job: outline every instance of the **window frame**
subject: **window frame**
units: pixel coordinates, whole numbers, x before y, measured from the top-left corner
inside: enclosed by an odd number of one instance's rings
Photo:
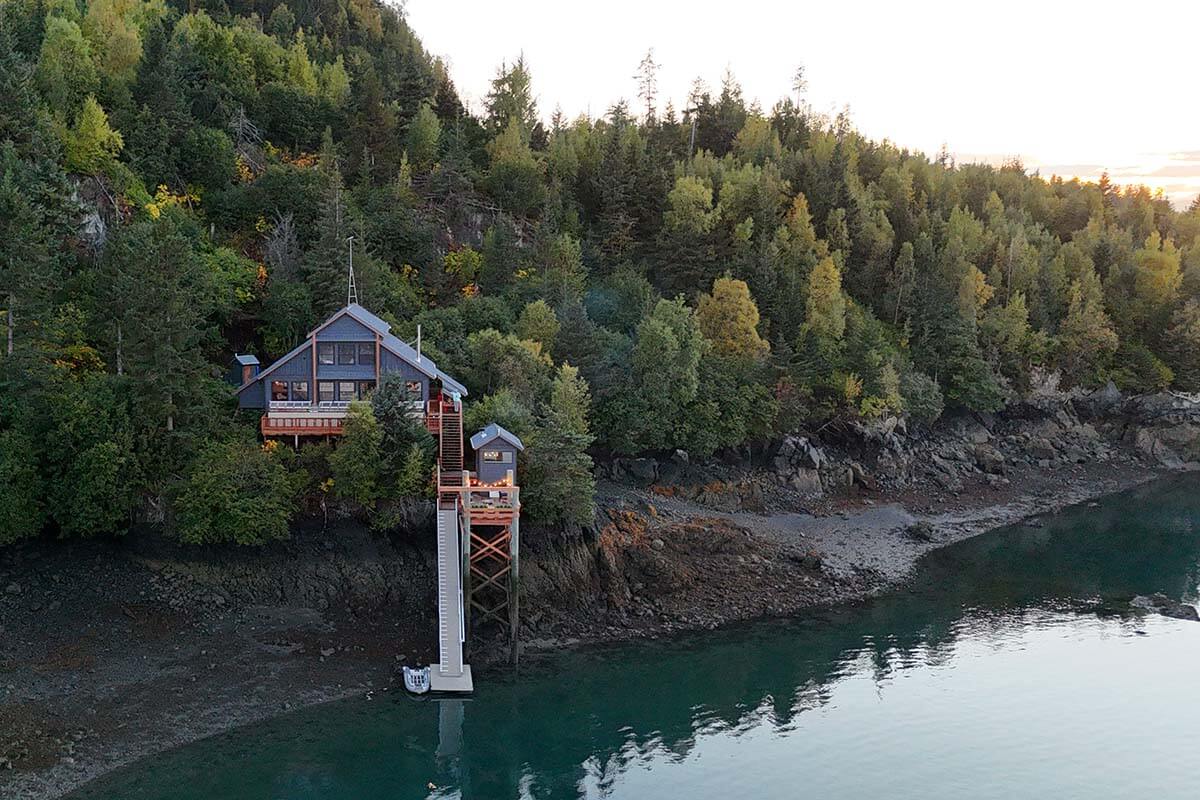
[[[357,363],[361,366],[369,366],[375,368],[376,352],[375,342],[361,342],[357,343]]]
[[[511,452],[503,449],[496,449],[494,448],[481,451],[482,461],[489,464],[506,464],[511,463]]]
[[[357,391],[357,381],[353,380],[337,380],[337,400],[340,402],[348,402],[357,399],[356,395]],[[350,395],[348,398],[342,390],[348,386],[350,387]]]
[[[296,380],[290,382],[290,388],[291,394],[290,399],[294,401],[302,401],[306,402],[310,401],[309,384],[309,380]]]
[[[371,379],[369,380],[361,380],[357,382],[358,399],[366,400],[376,388],[376,381]]]
[[[332,342],[318,342],[317,347],[318,364],[324,366],[331,366],[336,364],[336,345]]]
[[[336,344],[336,361],[338,366],[353,366],[357,365],[357,344],[352,342],[342,342]]]
[[[411,402],[419,402],[424,400],[424,383],[419,380],[406,380],[404,385],[405,395],[405,400]]]
[[[276,379],[271,381],[270,388],[270,396],[271,402],[285,402],[290,400],[290,389],[289,382],[285,380]],[[277,396],[280,387],[282,387],[282,397]]]
[[[317,382],[317,392],[318,402],[336,402],[336,382],[331,380],[322,380]],[[325,397],[325,387],[328,387],[328,398]]]

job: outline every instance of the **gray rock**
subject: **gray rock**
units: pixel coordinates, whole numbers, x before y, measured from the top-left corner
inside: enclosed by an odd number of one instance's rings
[[[658,466],[655,460],[647,458],[630,459],[622,458],[612,461],[611,471],[615,480],[632,482],[636,485],[647,486],[651,484],[656,480],[658,472]]]
[[[1134,597],[1130,602],[1131,607],[1160,614],[1167,617],[1191,621],[1200,621],[1200,614],[1194,606],[1175,600],[1160,593],[1147,596],[1139,595]]]
[[[1051,460],[1057,457],[1059,453],[1057,448],[1047,438],[1039,437],[1030,441],[1027,447],[1027,451],[1035,458],[1039,460]]]
[[[665,542],[660,538],[654,538],[651,542],[651,548],[656,551],[661,551],[665,549]]]
[[[1072,400],[1072,404],[1078,413],[1085,418],[1093,419],[1112,415],[1119,411],[1124,401],[1122,394],[1111,380],[1105,386],[1090,393],[1079,395]]]
[[[906,537],[915,541],[926,543],[930,543],[936,541],[935,530],[934,526],[927,521],[919,520],[906,527],[903,532]]]
[[[976,465],[987,474],[1000,475],[1006,471],[1006,462],[1002,453],[994,447],[986,444],[979,444],[975,448],[974,452]]]
[[[821,448],[806,436],[789,435],[785,437],[780,447],[779,454],[785,457],[789,463],[795,466],[814,469],[820,469],[827,464],[828,460]]]
[[[796,472],[790,479],[789,484],[792,488],[804,495],[814,497],[819,496],[823,493],[823,489],[820,478],[820,474],[814,469],[800,468]]]

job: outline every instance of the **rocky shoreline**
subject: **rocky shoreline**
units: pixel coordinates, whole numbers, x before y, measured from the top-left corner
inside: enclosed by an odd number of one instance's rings
[[[910,434],[894,422],[832,434],[791,436],[767,452],[698,465],[685,455],[606,465],[594,530],[529,534],[523,556],[524,652],[533,657],[580,644],[653,637],[858,600],[903,582],[924,553],[982,532],[1135,485],[1200,461],[1200,411],[1189,397],[1124,398],[1101,395],[1025,403],[997,417],[976,414],[948,420],[932,432]],[[32,542],[0,553],[0,794],[7,798],[56,798],[103,773],[155,752],[310,704],[384,689],[400,664],[428,662],[433,652],[433,561],[422,542],[379,539],[347,520],[328,529],[300,528],[292,541],[260,550],[181,550],[144,531],[112,542]],[[481,679],[506,668],[503,642],[480,636],[471,657]]]

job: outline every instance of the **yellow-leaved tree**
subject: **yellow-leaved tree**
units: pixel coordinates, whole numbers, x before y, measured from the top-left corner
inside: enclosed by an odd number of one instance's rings
[[[770,346],[758,333],[760,313],[747,285],[744,281],[725,276],[714,281],[711,294],[701,295],[697,309],[697,323],[702,333],[712,344],[714,352],[720,355],[756,359],[766,356]]]

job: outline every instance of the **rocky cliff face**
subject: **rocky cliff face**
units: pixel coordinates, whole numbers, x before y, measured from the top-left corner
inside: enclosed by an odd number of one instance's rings
[[[603,475],[617,483],[642,487],[662,496],[679,497],[723,511],[787,510],[821,498],[833,498],[857,488],[872,492],[893,492],[929,484],[944,493],[957,494],[969,480],[980,479],[993,486],[1007,485],[1011,471],[1026,465],[1048,470],[1059,466],[1122,461],[1177,468],[1200,463],[1200,398],[1170,393],[1125,397],[1112,385],[1090,393],[1045,393],[1013,405],[998,414],[961,413],[947,416],[931,429],[910,431],[902,419],[891,418],[868,423],[856,422],[820,434],[798,433],[786,436],[754,462],[736,455],[721,462],[699,465],[679,450],[667,458],[616,459],[602,467]]]

